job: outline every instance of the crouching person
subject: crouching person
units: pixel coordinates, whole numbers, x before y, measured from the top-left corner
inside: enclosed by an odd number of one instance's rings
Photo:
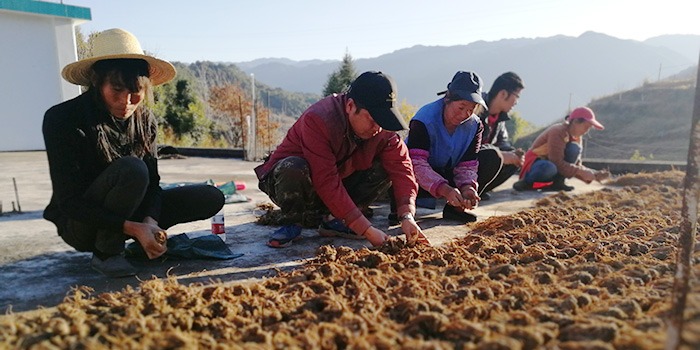
[[[564,122],[552,125],[536,138],[532,145],[525,155],[525,159],[520,174],[520,180],[513,184],[513,188],[518,191],[540,189],[544,191],[571,191],[575,188],[566,184],[565,179],[575,177],[589,184],[595,180],[600,181],[607,178],[610,173],[606,170],[593,170],[583,165],[581,159],[582,147],[581,138],[592,128],[603,130],[603,125],[596,120],[594,112],[589,107],[577,107],[566,117]]]
[[[310,212],[323,212],[319,233],[324,236],[334,236],[358,239],[366,239],[374,246],[382,245],[388,236],[373,225],[361,212],[393,184],[395,197],[402,220],[402,229],[409,241],[425,237],[413,218],[417,186],[407,148],[394,131],[406,129],[406,124],[396,107],[396,89],[393,80],[383,73],[370,71],[362,74],[353,82],[347,92],[326,97],[308,108],[294,124],[284,139],[266,162],[255,169],[261,190],[269,195],[272,201],[281,208],[283,225],[273,233],[267,244],[275,248],[287,247],[301,235],[303,215]]]
[[[137,39],[130,33],[120,29],[111,29],[97,34],[93,42],[93,57],[69,64],[62,70],[62,75],[68,82],[88,87],[86,92],[75,98],[52,107],[44,114],[43,132],[53,191],[50,202],[44,212],[44,218],[56,224],[59,235],[64,241],[79,251],[92,252],[91,267],[109,277],[133,276],[138,271],[124,258],[125,240],[132,238],[140,243],[149,258],[153,259],[166,253],[166,229],[176,224],[209,218],[225,204],[223,194],[215,187],[206,185],[186,186],[164,191],[160,188],[156,154],[157,121],[146,103],[151,95],[151,87],[171,80],[176,74],[174,67],[168,62],[143,54]]]

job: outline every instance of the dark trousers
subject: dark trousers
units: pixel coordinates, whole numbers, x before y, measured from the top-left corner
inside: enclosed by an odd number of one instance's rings
[[[290,156],[279,161],[267,177],[259,182],[259,188],[268,195],[273,202],[281,208],[282,216],[279,224],[298,224],[310,223],[319,218],[308,218],[307,215],[319,216],[330,212],[318,196],[314,188],[311,178],[309,164],[305,159],[295,156]],[[368,206],[387,190],[390,185],[387,175],[380,162],[376,160],[371,168],[353,173],[342,181],[344,187],[355,204],[360,208]]]
[[[102,206],[106,209],[131,221],[141,222],[146,216],[146,208],[143,199],[149,184],[149,175],[146,165],[141,159],[129,156],[114,161],[90,186],[83,196],[89,201]],[[157,225],[166,230],[176,224],[206,219],[214,215],[223,207],[224,201],[223,193],[215,187],[207,185],[194,185],[180,187],[162,191],[161,196],[162,201],[160,218]],[[130,238],[121,231],[115,231],[97,228],[79,221],[69,219],[61,235],[64,241],[79,251],[93,252],[106,256],[120,254],[124,249],[124,242]]]
[[[481,150],[477,155],[479,162],[478,175],[479,173],[479,194],[489,192],[506,181],[520,169],[517,166],[512,164],[503,164],[503,158],[499,149],[494,146],[488,145],[483,145]],[[495,173],[495,177],[490,177]]]

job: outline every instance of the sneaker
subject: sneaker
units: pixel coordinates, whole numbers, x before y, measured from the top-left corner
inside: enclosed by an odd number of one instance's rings
[[[480,201],[486,201],[491,199],[491,195],[488,193],[486,192],[479,195],[480,199]]]
[[[393,212],[389,214],[388,217],[389,226],[394,226],[399,224],[400,222],[397,213],[393,213]]]
[[[445,205],[443,212],[443,219],[458,221],[463,223],[474,222],[477,220],[477,217],[473,214],[462,210],[450,205]]]
[[[98,258],[94,253],[91,262],[91,267],[95,270],[110,278],[133,276],[139,271],[134,266],[130,264],[122,254],[112,256],[104,260]]]
[[[276,230],[271,236],[267,243],[268,247],[278,248],[282,248],[289,247],[293,241],[300,239],[302,228],[298,225],[285,225]]]
[[[529,184],[523,180],[518,180],[512,185],[513,189],[517,191],[524,191],[533,190],[533,186],[530,184]]]
[[[338,237],[362,240],[366,238],[357,234],[336,218],[332,220],[328,221],[323,221],[319,227],[318,231],[321,236],[328,237]]]

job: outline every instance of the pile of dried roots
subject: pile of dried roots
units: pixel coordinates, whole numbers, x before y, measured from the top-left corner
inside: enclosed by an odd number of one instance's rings
[[[574,197],[561,193],[542,199],[534,209],[510,216],[493,218],[470,225],[467,236],[441,247],[407,247],[397,238],[379,250],[321,247],[317,258],[300,269],[255,283],[243,285],[180,285],[175,279],[145,281],[139,288],[92,296],[86,288],[77,289],[54,311],[28,316],[9,315],[0,320],[0,347],[43,348],[220,348],[423,349],[448,348],[467,349],[660,349],[664,346],[674,271],[681,203],[680,174],[659,174],[642,180],[624,179],[629,186]],[[700,287],[695,280],[687,309],[684,337],[689,348],[700,348]],[[700,274],[700,254],[696,253],[694,275]]]

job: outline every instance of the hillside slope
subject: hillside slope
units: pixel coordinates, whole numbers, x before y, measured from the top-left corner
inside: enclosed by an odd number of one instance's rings
[[[584,158],[619,159],[631,159],[636,153],[640,156],[650,160],[686,161],[690,135],[690,129],[695,91],[695,79],[687,80],[665,81],[657,83],[649,83],[637,88],[591,101],[588,106],[594,110],[598,119],[605,125],[605,130],[591,130],[584,140]],[[527,148],[542,130],[539,130],[533,134],[520,138],[516,144],[518,147]],[[563,113],[558,121],[563,119]]]

